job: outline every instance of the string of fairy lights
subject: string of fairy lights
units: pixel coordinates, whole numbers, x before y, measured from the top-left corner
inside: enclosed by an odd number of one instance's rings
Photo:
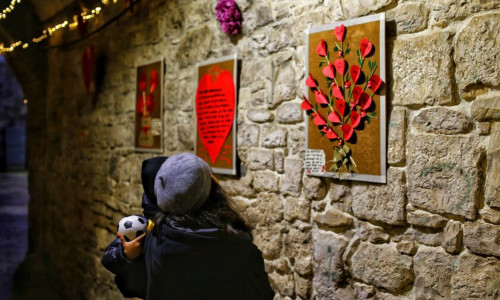
[[[19,47],[25,49],[29,47],[33,43],[39,43],[52,35],[56,32],[64,28],[68,28],[72,30],[78,27],[78,23],[80,18],[84,21],[88,21],[94,18],[101,13],[102,8],[101,6],[97,6],[90,10],[85,10],[78,14],[72,16],[71,20],[66,20],[60,23],[50,27],[44,29],[40,35],[31,39],[31,41],[22,41],[20,40],[11,44],[7,46],[0,42],[0,54],[13,51]],[[0,15],[0,19],[5,19],[8,13],[12,12],[14,9],[16,4],[20,4],[21,0],[12,0],[10,6],[4,9]],[[102,5],[108,6],[111,3],[116,4],[119,0],[101,0]]]

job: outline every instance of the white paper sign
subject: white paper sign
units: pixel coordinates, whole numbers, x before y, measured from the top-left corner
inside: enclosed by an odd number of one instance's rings
[[[311,175],[324,175],[325,171],[325,154],[323,150],[310,149],[306,149],[305,156],[305,170],[306,174]]]
[[[152,134],[153,136],[157,136],[161,135],[161,119],[157,118],[153,118],[155,119],[152,119],[152,123],[151,128]]]

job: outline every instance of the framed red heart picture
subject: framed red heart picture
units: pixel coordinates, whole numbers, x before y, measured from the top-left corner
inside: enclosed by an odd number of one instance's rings
[[[137,66],[136,81],[135,108],[135,150],[139,152],[148,152],[163,153],[163,102],[162,104],[164,64],[162,60],[142,64]]]
[[[308,175],[381,183],[386,183],[386,99],[385,40],[385,13],[368,16],[339,22],[309,29],[307,36],[307,76],[304,82],[305,89],[301,107],[307,115],[306,134],[305,171]]]
[[[195,153],[210,165],[214,173],[220,174],[237,175],[236,162],[236,136],[237,64],[237,55],[230,55],[198,64],[197,87],[195,99],[195,126],[196,130]]]

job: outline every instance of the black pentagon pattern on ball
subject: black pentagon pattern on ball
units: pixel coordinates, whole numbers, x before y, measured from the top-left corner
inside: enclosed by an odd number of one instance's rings
[[[138,221],[143,224],[145,224],[145,220],[141,217],[138,217]]]
[[[136,237],[142,236],[141,235],[145,232],[143,230],[138,230],[136,233]]]
[[[133,224],[132,221],[128,220],[124,223],[124,227],[127,229],[131,228]]]

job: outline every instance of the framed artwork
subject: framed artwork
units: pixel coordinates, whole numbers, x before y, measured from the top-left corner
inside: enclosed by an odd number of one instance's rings
[[[211,167],[213,172],[219,174],[236,175],[236,114],[237,84],[237,55],[235,54],[204,62],[197,64],[197,87],[195,103],[195,154],[205,160]]]
[[[137,67],[136,80],[136,111],[135,134],[135,147],[136,151],[147,152],[154,152],[163,153],[163,102],[162,104],[164,64],[162,60],[157,61],[141,65]]]
[[[386,94],[385,45],[385,13],[373,15],[339,22],[310,29],[307,34],[307,74],[306,85],[307,89],[301,107],[307,114],[306,135],[305,171],[307,175],[331,177],[342,179],[386,183]]]

